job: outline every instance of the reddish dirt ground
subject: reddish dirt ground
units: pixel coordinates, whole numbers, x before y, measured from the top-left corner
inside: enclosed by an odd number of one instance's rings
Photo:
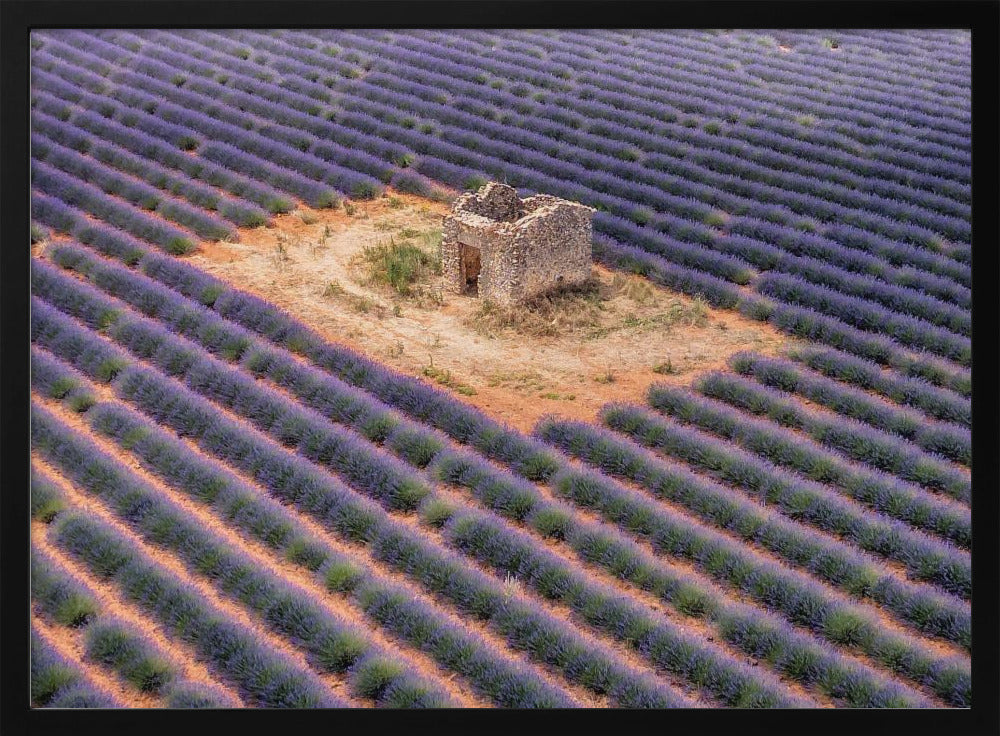
[[[238,243],[202,243],[189,262],[288,310],[332,341],[343,343],[400,371],[426,379],[430,371],[460,399],[521,430],[529,431],[541,416],[551,413],[590,421],[602,405],[610,401],[641,401],[648,386],[657,381],[686,384],[698,373],[723,367],[731,353],[748,348],[774,356],[790,339],[771,327],[656,286],[639,276],[617,274],[597,265],[593,269],[601,294],[585,324],[572,324],[579,315],[562,314],[554,336],[538,336],[511,329],[485,332],[476,325],[482,303],[475,297],[453,295],[444,290],[441,277],[430,276],[414,286],[422,294],[403,298],[385,286],[367,284],[356,259],[365,246],[406,241],[434,256],[440,236],[441,220],[449,205],[408,195],[396,194],[354,205],[352,211],[300,209],[274,218],[273,227],[241,230]],[[655,366],[669,363],[667,374],[654,371]]]

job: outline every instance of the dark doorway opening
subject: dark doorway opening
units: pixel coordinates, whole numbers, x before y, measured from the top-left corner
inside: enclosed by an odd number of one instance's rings
[[[480,249],[475,247],[464,244],[460,244],[461,277],[463,286],[463,293],[468,295],[479,296],[479,278],[481,266],[481,256]]]

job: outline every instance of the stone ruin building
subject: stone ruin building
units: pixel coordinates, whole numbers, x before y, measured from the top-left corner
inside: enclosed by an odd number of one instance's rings
[[[460,195],[444,220],[441,252],[446,288],[456,293],[477,296],[501,305],[514,305],[553,288],[582,283],[590,277],[592,256],[592,208],[578,203],[543,194],[520,199],[515,188],[491,181],[477,192]]]

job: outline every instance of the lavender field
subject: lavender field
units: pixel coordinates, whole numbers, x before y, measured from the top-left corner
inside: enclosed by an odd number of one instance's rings
[[[971,707],[971,185],[970,34],[963,31],[50,31],[31,33],[32,702],[35,707],[854,708]],[[773,329],[789,340],[777,357],[746,348],[684,382],[653,380],[643,394],[608,404],[588,421],[551,414],[523,433],[448,388],[398,371],[318,331],[308,320],[193,264],[189,257],[217,243],[239,241],[298,208],[343,209],[393,194],[445,202],[492,180],[593,206],[594,261]]]

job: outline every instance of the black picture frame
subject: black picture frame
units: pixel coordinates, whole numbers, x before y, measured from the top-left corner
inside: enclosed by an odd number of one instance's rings
[[[181,0],[174,2],[41,0],[34,2],[5,0],[2,5],[2,116],[0,165],[3,211],[0,245],[0,331],[2,406],[0,483],[2,579],[0,591],[0,730],[5,734],[207,733],[233,731],[318,733],[366,731],[511,733],[514,729],[555,733],[733,732],[738,733],[865,733],[917,731],[950,735],[1000,733],[1000,574],[1000,513],[998,354],[1000,296],[997,245],[1000,240],[998,174],[998,91],[1000,2],[988,0],[837,2],[833,1],[723,0],[537,2],[526,0],[479,2],[455,0],[326,0]],[[32,28],[133,27],[236,27],[255,28],[362,27],[791,28],[969,28],[972,34],[973,136],[973,444],[977,462],[973,472],[974,526],[973,578],[977,594],[972,619],[976,646],[972,658],[975,705],[970,709],[883,711],[776,711],[702,710],[671,712],[607,711],[354,711],[42,711],[28,708],[28,660],[29,312],[29,251],[29,227],[28,34]]]

